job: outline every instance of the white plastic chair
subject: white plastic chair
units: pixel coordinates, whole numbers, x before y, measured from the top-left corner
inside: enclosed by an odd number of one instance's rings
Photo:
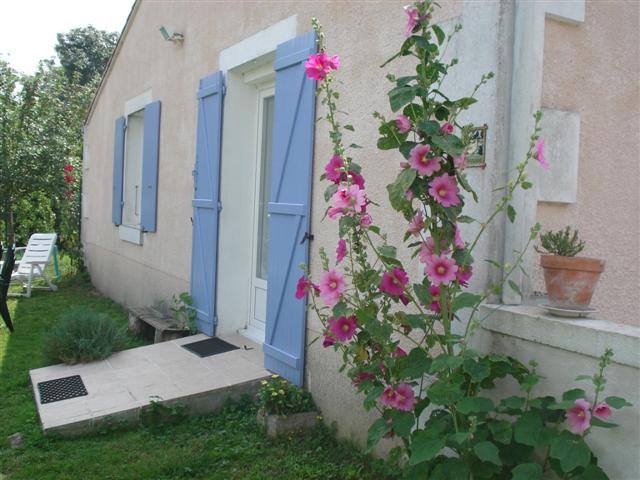
[[[57,234],[44,234],[36,233],[31,236],[26,247],[15,248],[16,252],[25,251],[20,261],[16,261],[16,268],[11,277],[11,280],[22,281],[26,293],[10,293],[9,296],[21,296],[30,297],[33,289],[43,289],[56,291],[57,287],[46,274],[46,269],[51,260],[55,247]],[[43,278],[49,287],[39,287],[33,286],[33,281],[38,278]]]

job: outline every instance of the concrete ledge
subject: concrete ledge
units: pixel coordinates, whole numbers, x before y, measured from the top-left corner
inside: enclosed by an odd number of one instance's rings
[[[640,369],[640,328],[598,319],[565,319],[547,314],[543,308],[536,306],[514,305],[483,305],[480,309],[481,318],[490,315],[482,322],[482,328],[495,332],[596,358],[602,355],[606,348],[612,348],[614,352],[613,362]]]

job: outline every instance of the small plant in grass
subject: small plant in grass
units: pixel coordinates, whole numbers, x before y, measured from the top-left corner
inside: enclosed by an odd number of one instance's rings
[[[548,254],[567,257],[573,257],[579,254],[585,248],[585,242],[580,240],[578,230],[572,230],[570,226],[566,226],[564,230],[555,231],[548,231],[540,235],[541,248],[535,247],[537,252],[543,254]]]
[[[310,393],[303,389],[289,382],[285,379],[277,375],[272,375],[270,379],[261,381],[261,387],[257,395],[258,405],[262,412],[266,414],[288,415],[298,413],[317,411]]]
[[[61,315],[59,321],[51,330],[48,335],[45,346],[46,357],[53,362],[61,362],[69,364],[82,363],[106,358],[114,352],[125,347],[126,343],[124,331],[112,318],[105,314],[96,312],[88,308],[75,307]]]
[[[172,298],[172,303],[170,308],[172,316],[177,323],[189,329],[192,334],[197,333],[196,312],[192,306],[193,304],[193,298],[186,292],[182,292],[177,296],[174,294]]]

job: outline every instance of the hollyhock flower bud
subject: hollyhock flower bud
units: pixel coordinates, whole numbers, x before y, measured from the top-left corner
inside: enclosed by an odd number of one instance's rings
[[[451,123],[447,122],[446,122],[441,126],[440,131],[440,133],[445,134],[449,134],[453,133],[454,129],[454,127]]]
[[[599,403],[594,407],[593,412],[594,416],[595,416],[604,420],[606,420],[610,418],[612,412],[610,407],[607,403],[603,402],[600,402],[602,403]]]
[[[409,225],[409,226],[406,232],[414,236],[419,236],[421,232],[424,228],[424,220],[423,215],[421,210],[418,210]]]
[[[399,133],[403,134],[406,133],[411,130],[411,123],[408,117],[404,115],[399,115],[396,119],[396,125]]]
[[[339,264],[344,258],[346,254],[346,242],[344,239],[340,239],[337,245],[336,252],[336,264]]]
[[[543,169],[548,170],[550,166],[544,154],[544,139],[541,137],[539,137],[536,142],[536,159],[542,167]]]
[[[365,228],[369,227],[372,223],[372,219],[370,215],[368,214],[364,214],[360,219],[360,226],[364,228]]]
[[[336,342],[335,338],[330,334],[328,333],[324,333],[323,336],[323,340],[322,347],[327,348],[334,345]]]

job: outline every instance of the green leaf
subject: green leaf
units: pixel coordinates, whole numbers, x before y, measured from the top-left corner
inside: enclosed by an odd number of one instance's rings
[[[591,425],[594,426],[602,428],[614,428],[618,427],[618,425],[614,423],[604,421],[594,416],[593,416],[591,420]]]
[[[567,431],[563,431],[560,435],[552,439],[550,445],[550,457],[558,460],[564,473],[568,473],[579,467],[585,467],[589,464],[591,457],[591,451],[584,441],[582,437],[572,434]]]
[[[586,393],[583,389],[579,389],[575,388],[577,389],[572,389],[567,391],[563,393],[562,398],[565,401],[574,401],[581,398],[585,398],[586,397]]]
[[[388,245],[384,245],[378,248],[379,252],[382,256],[392,258],[396,258],[397,252],[397,251],[396,247]]]
[[[514,223],[516,215],[516,212],[512,205],[509,204],[507,207],[507,215],[511,223]]]
[[[494,405],[493,401],[488,398],[484,397],[466,397],[461,400],[457,405],[457,410],[461,413],[465,415],[472,413],[488,413],[494,409]]]
[[[370,427],[368,431],[367,440],[367,444],[366,453],[370,452],[384,436],[386,434],[391,430],[391,426],[387,422],[386,418],[378,418]]]
[[[422,430],[416,432],[413,436],[411,444],[411,455],[409,461],[409,465],[415,465],[433,459],[445,446],[445,442],[437,433],[426,430]]]
[[[325,190],[324,194],[324,198],[327,203],[339,188],[338,184],[330,184]]]
[[[446,37],[446,36],[443,30],[437,25],[433,25],[432,28],[436,36],[439,45],[442,45]]]
[[[450,383],[444,380],[438,380],[432,384],[428,391],[428,396],[434,404],[441,405],[453,405],[463,397],[463,392],[460,388],[460,385]]]
[[[413,288],[416,295],[420,303],[424,305],[428,305],[432,302],[432,297],[429,291],[429,287],[422,284],[413,284]]]
[[[463,152],[464,146],[460,138],[454,135],[433,135],[431,139],[431,143],[445,152],[449,154],[454,157],[460,156]]]
[[[514,437],[516,441],[522,444],[535,447],[539,446],[542,442],[544,434],[543,430],[544,426],[543,421],[539,413],[535,411],[527,411],[515,422],[514,429]]]
[[[417,126],[419,130],[430,136],[437,134],[440,128],[440,123],[436,121],[432,120],[425,120],[418,122]]]
[[[530,189],[533,185],[532,183],[527,181],[523,181],[521,184],[521,187],[525,190],[526,190]]]
[[[408,86],[404,86],[396,87],[389,92],[389,99],[391,108],[393,112],[395,112],[414,99],[417,91],[415,86]]]
[[[463,358],[459,356],[451,356],[445,353],[443,353],[434,359],[431,366],[430,373],[436,373],[445,371],[445,370],[458,368],[463,363]]]
[[[522,295],[521,291],[519,287],[513,280],[509,279],[508,281],[508,285],[509,285],[511,289],[519,295],[522,296]]]
[[[525,463],[517,466],[511,470],[512,475],[511,480],[538,480],[542,479],[543,472],[541,467],[535,463]]]
[[[483,441],[476,444],[473,448],[474,451],[480,460],[492,463],[499,466],[503,466],[499,456],[499,450],[496,445],[491,442],[487,441]]]
[[[378,399],[383,393],[385,388],[381,385],[377,385],[370,390],[367,394],[363,403],[366,409],[369,409],[373,407]]]
[[[357,144],[353,143],[348,146],[351,148],[358,149],[362,149],[363,147]]]
[[[452,433],[452,434],[448,436],[448,440],[458,445],[462,445],[469,437],[470,436],[469,432],[459,432],[455,433]]]
[[[523,397],[512,396],[504,399],[500,403],[500,411],[508,413],[512,413],[515,410],[519,410],[523,409],[524,405],[525,405],[526,399]]]
[[[354,130],[355,132],[354,126],[350,124],[347,124],[342,127],[345,129],[353,132]]]
[[[457,221],[460,223],[473,223],[477,221],[473,218],[469,216],[465,215],[460,215],[459,217],[458,215]]]
[[[632,406],[632,404],[628,402],[623,398],[615,396],[610,396],[604,399],[604,401],[611,407],[616,409],[620,409],[627,406]]]
[[[482,299],[481,295],[473,294],[468,292],[464,292],[457,295],[454,300],[452,304],[452,311],[455,312],[462,309],[467,308],[472,308],[476,306]]]
[[[589,464],[584,470],[581,474],[575,477],[571,477],[577,480],[609,480],[609,478],[601,468],[593,464]]]
[[[512,435],[512,426],[510,422],[505,420],[497,420],[489,422],[489,428],[493,436],[496,441],[507,445],[511,443]]]
[[[418,77],[414,75],[410,76],[405,76],[397,78],[396,83],[397,86],[404,86],[411,82],[412,81],[417,79]]]
[[[575,378],[575,381],[592,380],[592,376],[586,375],[580,375]]]
[[[431,359],[423,349],[417,347],[410,351],[407,358],[408,359],[407,366],[402,372],[402,376],[411,379],[420,378],[429,371],[431,364]]]
[[[406,199],[406,191],[409,189],[416,177],[416,170],[412,169],[404,169],[399,174],[394,182],[386,187],[389,193],[389,199],[392,206],[395,210],[401,210],[408,202]]]
[[[472,381],[477,383],[480,382],[489,376],[491,372],[489,365],[481,361],[476,361],[470,358],[464,360],[463,369],[466,373],[470,375]]]
[[[406,412],[395,410],[391,410],[390,416],[392,423],[392,427],[397,436],[404,437],[408,437],[411,433],[412,429],[415,424],[415,418],[413,414]]]

